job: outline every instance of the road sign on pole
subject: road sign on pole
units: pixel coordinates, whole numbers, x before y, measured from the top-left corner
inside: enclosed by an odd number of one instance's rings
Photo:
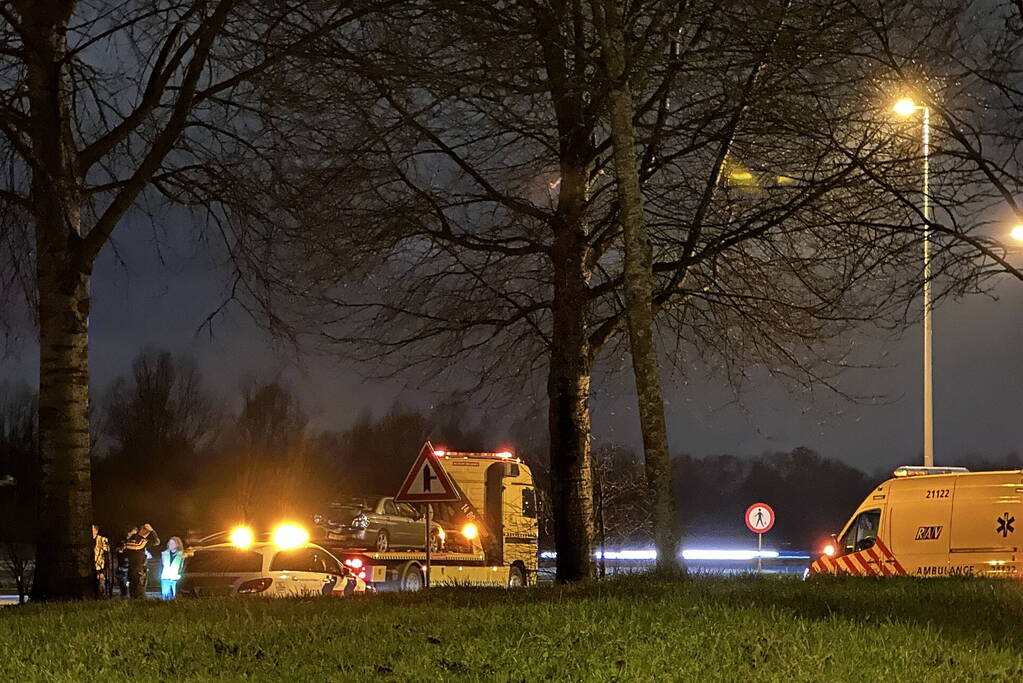
[[[749,530],[756,534],[758,539],[757,566],[758,572],[762,572],[762,540],[763,534],[770,530],[773,526],[775,521],[775,514],[772,508],[765,503],[758,502],[749,506],[744,516],[744,520]]]
[[[396,502],[417,503],[423,507],[425,520],[424,543],[426,572],[425,577],[425,587],[429,588],[431,581],[431,503],[457,502],[462,500],[458,490],[444,469],[430,442],[426,442],[420,452],[394,499]]]
[[[444,469],[431,444],[427,442],[423,447],[394,499],[398,502],[415,503],[428,503],[459,502],[461,498],[456,487]]]

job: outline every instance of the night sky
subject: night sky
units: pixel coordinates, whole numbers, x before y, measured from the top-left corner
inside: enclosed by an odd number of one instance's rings
[[[109,244],[100,259],[93,282],[91,361],[94,385],[101,388],[118,375],[127,373],[138,350],[145,344],[194,355],[210,388],[226,397],[236,398],[244,381],[283,377],[298,393],[317,428],[342,429],[368,408],[378,415],[399,398],[410,407],[428,407],[443,399],[443,394],[407,387],[404,381],[363,380],[358,367],[344,361],[274,350],[272,341],[237,309],[217,319],[211,336],[196,329],[224,296],[225,270],[219,260],[173,229],[159,235],[149,223],[136,220],[121,226],[115,236],[115,248],[125,262],[120,264]],[[851,393],[883,395],[887,400],[870,405],[853,404],[822,388],[813,396],[790,392],[766,376],[755,372],[738,397],[718,379],[695,376],[683,383],[678,375],[670,375],[666,384],[667,414],[672,451],[702,455],[725,453],[747,456],[804,446],[872,472],[899,463],[917,464],[921,457],[921,328],[916,326],[894,341],[870,340],[862,353],[881,368],[848,373],[842,383]],[[935,444],[937,464],[954,464],[962,456],[1001,457],[1013,452],[1022,453],[1023,371],[1023,282],[1002,276],[993,290],[997,300],[981,296],[944,304],[936,311],[934,325],[935,380]],[[612,440],[639,447],[639,433],[626,357],[617,361],[627,371],[595,379],[593,424],[596,441]],[[35,346],[28,342],[13,359],[5,359],[4,376],[35,382],[37,355]]]

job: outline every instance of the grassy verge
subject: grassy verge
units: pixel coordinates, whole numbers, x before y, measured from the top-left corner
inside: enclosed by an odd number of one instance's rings
[[[591,585],[506,591],[497,589],[443,589],[416,595],[387,595],[351,600],[243,600],[37,605],[0,609],[0,678],[19,681],[152,680],[483,680],[888,681],[1023,680],[1023,590],[1017,583],[961,580],[840,580],[808,582],[772,579],[694,579],[680,583],[636,578]]]

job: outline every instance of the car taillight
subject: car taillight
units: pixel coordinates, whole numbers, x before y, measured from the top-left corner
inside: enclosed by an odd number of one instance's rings
[[[238,589],[238,594],[247,594],[260,593],[268,589],[274,580],[267,577],[246,581],[241,584]]]

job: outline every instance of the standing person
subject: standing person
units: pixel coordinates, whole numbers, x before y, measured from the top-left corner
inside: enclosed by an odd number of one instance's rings
[[[160,542],[156,532],[150,524],[144,523],[136,532],[128,537],[125,542],[125,553],[128,558],[129,566],[129,587],[131,597],[137,599],[146,598],[146,585],[148,572],[146,564],[147,556],[147,546],[157,547]]]
[[[91,528],[94,541],[94,559],[95,577],[97,584],[97,593],[99,597],[107,597],[107,574],[109,569],[108,562],[108,557],[110,549],[108,538],[99,534],[98,525],[92,524]]]
[[[166,549],[161,553],[161,581],[162,599],[169,600],[176,598],[176,586],[181,577],[183,558],[183,547],[180,537],[172,536],[168,541]]]
[[[130,569],[128,556],[126,547],[128,539],[138,533],[138,527],[132,527],[125,538],[118,542],[115,551],[117,564],[116,569],[116,579],[121,597],[126,598],[129,594],[129,577]]]

